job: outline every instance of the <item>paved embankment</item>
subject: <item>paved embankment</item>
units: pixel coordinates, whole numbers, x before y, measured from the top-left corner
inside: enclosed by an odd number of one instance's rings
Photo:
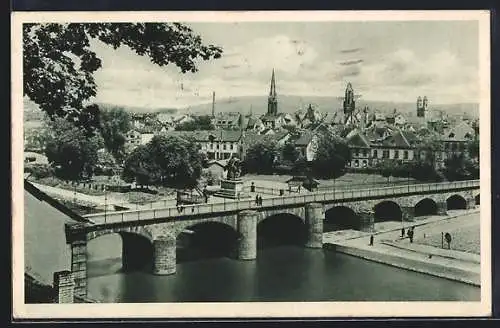
[[[369,243],[371,233],[345,233],[340,234],[326,233],[324,237],[325,248],[369,260],[413,271],[458,281],[480,287],[480,255],[453,250],[443,249],[426,245],[411,243],[405,238],[400,237],[400,228],[387,231],[380,231],[374,234],[375,243],[371,247]],[[422,234],[433,230],[440,231],[448,226],[453,226],[467,220],[473,220],[478,214],[478,210],[473,211],[464,211],[453,216],[440,219],[432,218],[418,222],[418,232]]]

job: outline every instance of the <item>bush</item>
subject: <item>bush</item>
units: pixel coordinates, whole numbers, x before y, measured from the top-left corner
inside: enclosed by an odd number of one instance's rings
[[[31,173],[31,176],[35,178],[36,179],[41,179],[53,176],[54,175],[54,171],[52,167],[50,165],[46,164],[33,164],[26,167],[25,167],[24,171],[27,173]]]

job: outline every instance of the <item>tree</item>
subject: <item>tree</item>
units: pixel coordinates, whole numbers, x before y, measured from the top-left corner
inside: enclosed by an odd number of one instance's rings
[[[328,131],[318,135],[317,147],[315,156],[312,162],[312,171],[317,177],[324,178],[335,178],[344,174],[346,165],[350,161],[351,157],[350,150],[345,141]]]
[[[159,168],[152,160],[150,151],[146,145],[140,145],[131,152],[125,160],[124,167],[122,174],[122,178],[127,182],[135,182],[139,185],[144,186],[148,186],[156,183],[160,178],[161,173]]]
[[[411,177],[418,181],[431,182],[438,182],[443,180],[443,178],[439,171],[438,171],[433,164],[425,161],[419,161],[412,164],[410,173]]]
[[[163,66],[173,63],[184,73],[197,71],[196,63],[197,59],[207,60],[221,57],[222,49],[213,45],[204,45],[200,36],[196,35],[189,27],[179,23],[71,23],[67,24],[51,23],[28,23],[23,25],[23,92],[51,117],[63,117],[78,124],[98,123],[94,121],[98,117],[97,106],[88,104],[89,99],[97,95],[97,87],[93,75],[102,65],[101,60],[90,47],[90,39],[96,39],[116,49],[121,46],[127,46],[141,56],[147,56],[156,65]]]
[[[475,179],[479,178],[479,164],[467,157],[463,154],[456,154],[445,160],[445,165],[442,172],[448,181],[457,181]]]
[[[191,140],[188,140],[172,136],[155,136],[147,145],[152,161],[160,168],[161,176],[159,182],[164,185],[172,185],[187,188],[194,188],[197,184],[202,172],[203,157],[200,151],[200,146]]]
[[[295,163],[299,157],[300,153],[292,142],[286,142],[281,151],[283,160],[290,163]]]
[[[123,175],[124,180],[129,182],[135,180],[138,184],[145,185],[160,185],[187,188],[193,188],[197,185],[198,179],[201,177],[203,157],[197,144],[191,141],[171,136],[156,136],[146,145],[137,147],[125,160]]]
[[[480,150],[479,137],[475,137],[475,138],[467,143],[467,149],[470,157],[479,160],[479,152]]]
[[[50,131],[47,142],[45,152],[48,160],[56,169],[56,174],[63,179],[76,180],[84,177],[89,178],[93,175],[93,171],[98,161],[98,150],[103,146],[103,141],[100,135],[96,134],[89,134],[89,132],[81,127],[75,126],[72,123],[61,118],[57,118],[50,122]]]
[[[212,123],[211,117],[208,115],[203,115],[201,116],[195,116],[194,115],[193,120],[185,122],[180,124],[175,127],[175,130],[182,131],[208,130],[214,130],[214,126]]]
[[[245,171],[249,173],[259,173],[268,174],[272,173],[275,167],[275,164],[279,154],[278,148],[274,140],[269,140],[265,139],[259,142],[258,142],[251,146],[248,150],[245,158],[244,165]]]
[[[100,132],[103,138],[105,147],[113,156],[118,161],[122,161],[124,157],[126,137],[125,134],[131,129],[131,122],[130,115],[122,108],[115,107],[109,110],[104,110],[100,112]]]

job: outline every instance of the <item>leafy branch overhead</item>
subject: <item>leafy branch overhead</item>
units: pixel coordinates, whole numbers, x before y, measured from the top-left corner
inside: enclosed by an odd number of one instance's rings
[[[90,46],[90,39],[97,39],[116,49],[122,46],[127,46],[141,56],[147,56],[155,65],[164,66],[173,63],[184,73],[197,71],[196,61],[200,59],[205,60],[220,58],[222,54],[222,48],[212,45],[204,45],[200,36],[196,35],[188,26],[178,23],[75,23],[65,24],[50,23],[46,24],[23,24],[23,69],[24,93],[51,117],[63,117],[79,123],[82,116],[92,114],[93,110],[87,110],[87,101],[97,95],[97,88],[93,73],[103,66],[100,60]]]

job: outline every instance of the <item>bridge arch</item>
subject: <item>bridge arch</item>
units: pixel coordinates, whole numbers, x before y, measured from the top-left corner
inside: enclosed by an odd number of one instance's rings
[[[447,209],[448,210],[461,209],[465,209],[467,208],[467,204],[466,199],[462,196],[458,194],[453,194],[455,195],[452,195],[446,199]]]
[[[177,262],[183,262],[203,258],[226,257],[234,257],[234,253],[236,248],[239,237],[239,233],[230,225],[222,222],[212,221],[205,221],[193,224],[187,227],[178,233],[176,237],[177,251]]]
[[[323,231],[326,232],[340,230],[345,230],[349,229],[360,230],[360,221],[359,217],[354,210],[349,207],[340,205],[332,207],[325,212],[325,221],[323,227],[324,227]]]
[[[417,202],[414,207],[415,214],[415,217],[423,216],[428,215],[436,215],[438,212],[438,207],[436,201],[430,198],[424,198]]]
[[[262,248],[271,246],[288,245],[304,245],[307,239],[307,231],[306,226],[302,218],[296,215],[288,213],[281,213],[268,216],[262,220],[257,225],[257,247]]]
[[[124,229],[120,230],[116,229],[114,230],[105,230],[95,233],[91,233],[87,241],[87,255],[88,261],[94,262],[109,261],[105,266],[95,265],[95,272],[89,272],[89,275],[97,275],[104,274],[103,269],[108,273],[119,271],[150,271],[153,259],[153,247],[151,235],[143,229],[136,229],[136,231],[129,229]],[[113,260],[121,258],[121,267]]]
[[[373,209],[374,211],[374,218],[375,222],[388,221],[402,221],[402,212],[401,208],[397,202],[389,200],[384,200],[375,205]]]

